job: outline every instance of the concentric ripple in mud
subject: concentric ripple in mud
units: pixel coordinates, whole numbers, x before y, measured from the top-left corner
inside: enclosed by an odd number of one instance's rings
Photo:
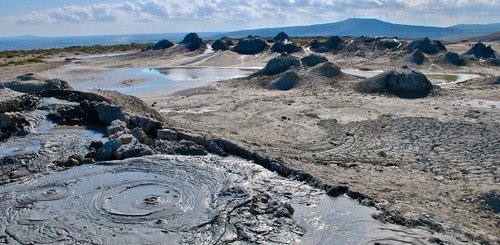
[[[50,175],[36,177],[29,181],[0,187],[0,211],[3,215],[0,219],[0,241],[25,244],[180,244],[225,244],[234,242],[272,244],[372,244],[377,242],[390,243],[426,244],[430,234],[419,230],[410,230],[399,226],[382,224],[372,219],[373,208],[364,207],[345,197],[335,200],[329,197],[321,190],[300,182],[284,178],[250,162],[236,158],[177,156],[156,155],[119,161],[107,162],[95,165],[84,165]]]
[[[146,234],[154,233],[161,234],[184,232],[210,222],[217,217],[224,202],[224,198],[219,198],[219,193],[228,187],[228,181],[224,173],[213,167],[208,167],[202,163],[197,164],[196,161],[178,160],[174,158],[156,158],[152,159],[133,159],[128,161],[114,162],[105,165],[85,166],[79,167],[50,176],[40,178],[22,185],[10,185],[3,191],[2,211],[6,211],[7,215],[2,221],[10,238],[22,243],[49,243],[63,241],[74,241],[74,237],[81,237],[84,241],[103,242],[121,231],[130,234],[140,231]],[[65,239],[60,237],[66,233]],[[56,236],[49,231],[55,232]]]

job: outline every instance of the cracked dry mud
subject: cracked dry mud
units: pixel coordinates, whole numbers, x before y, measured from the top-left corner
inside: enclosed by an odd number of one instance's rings
[[[382,95],[364,95],[351,92],[349,88],[350,81],[342,81],[335,85],[325,85],[311,89],[281,92],[259,89],[242,79],[236,79],[205,88],[186,91],[158,101],[158,107],[168,108],[169,112],[164,114],[171,125],[192,132],[225,138],[280,161],[286,166],[311,174],[318,186],[332,186],[339,190],[348,190],[351,196],[368,205],[373,205],[384,212],[375,216],[378,220],[413,227],[420,227],[434,232],[451,234],[462,242],[498,243],[499,215],[492,210],[495,206],[493,199],[498,198],[499,193],[500,119],[499,109],[494,106],[472,106],[456,102],[462,100],[469,101],[473,100],[486,101],[498,99],[498,88],[490,85],[479,88],[461,85],[455,85],[444,88],[436,95],[424,99],[408,100]],[[183,113],[186,109],[203,111],[203,108],[218,108],[204,113]],[[494,197],[486,202],[485,196]]]

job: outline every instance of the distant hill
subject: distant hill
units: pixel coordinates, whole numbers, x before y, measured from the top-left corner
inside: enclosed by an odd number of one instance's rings
[[[328,36],[332,35],[345,36],[383,36],[390,37],[413,38],[430,37],[428,38],[452,41],[456,41],[466,39],[474,36],[485,35],[500,30],[500,23],[480,25],[459,25],[448,27],[442,27],[420,26],[397,24],[382,21],[375,19],[349,19],[334,23],[320,24],[305,26],[296,26],[236,31],[210,37],[215,39],[224,36],[235,38],[245,37],[249,35],[268,37],[273,36],[282,31],[291,36],[299,37],[302,36]]]
[[[156,34],[132,34],[110,35],[80,36],[70,36],[50,37],[29,35],[9,37],[0,37],[0,51],[11,50],[47,49],[52,48],[62,48],[72,46],[77,46],[106,45],[112,45],[132,43],[155,43],[162,39],[167,39],[174,42],[178,42],[182,40],[187,33],[160,33]],[[200,37],[205,38],[220,34],[215,32],[204,32],[198,33]]]
[[[477,37],[470,38],[467,40],[474,42],[487,42],[500,41],[500,31],[496,32],[491,34]]]

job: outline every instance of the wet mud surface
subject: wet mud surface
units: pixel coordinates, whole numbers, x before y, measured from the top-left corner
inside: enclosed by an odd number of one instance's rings
[[[83,155],[89,153],[89,146],[92,141],[98,141],[105,140],[101,127],[69,126],[59,125],[49,120],[47,116],[61,107],[79,105],[77,103],[51,98],[43,98],[37,106],[24,112],[24,116],[29,123],[25,126],[23,130],[17,133],[4,142],[0,142],[0,183],[9,182],[30,174],[31,173],[44,172],[57,167],[57,163],[62,163],[67,161],[69,157],[76,154]]]
[[[112,244],[165,242],[169,244],[187,243],[196,244],[245,243],[354,244],[372,244],[376,242],[401,242],[426,244],[432,235],[424,231],[379,223],[370,217],[376,210],[358,204],[346,197],[330,198],[322,191],[301,182],[284,178],[250,162],[232,157],[224,158],[216,156],[201,157],[156,155],[152,156],[80,166],[49,175],[41,175],[22,182],[6,185],[0,188],[0,209],[4,215],[0,221],[0,238],[3,242],[27,244],[69,243]]]

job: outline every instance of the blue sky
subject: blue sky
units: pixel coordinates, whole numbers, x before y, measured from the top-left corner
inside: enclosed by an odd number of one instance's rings
[[[129,0],[125,1],[111,0],[0,0],[0,36],[29,35],[42,35],[46,36],[145,33],[186,32],[191,31],[224,31],[254,28],[311,24],[333,22],[353,17],[366,18],[376,18],[397,23],[439,26],[446,26],[463,23],[500,23],[500,0],[268,0],[210,0],[206,1],[196,0],[187,1],[179,0]]]

